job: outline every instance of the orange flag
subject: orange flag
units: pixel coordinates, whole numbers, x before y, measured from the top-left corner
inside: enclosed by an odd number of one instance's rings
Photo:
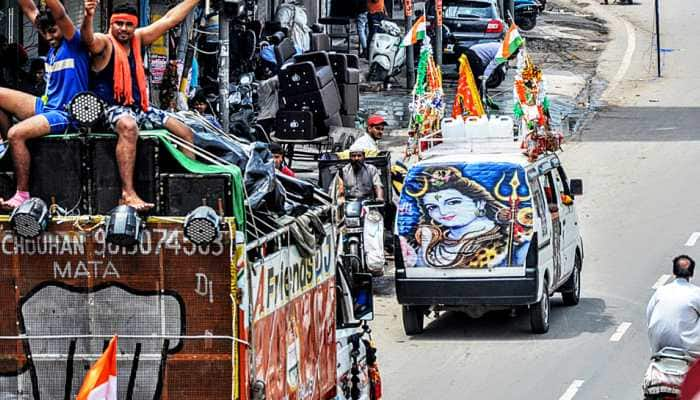
[[[481,99],[466,55],[463,54],[459,59],[459,75],[457,91],[453,107],[452,116],[454,119],[458,116],[466,114],[472,116],[481,116],[485,114]]]
[[[116,361],[117,349],[117,336],[114,336],[103,354],[91,368],[86,375],[76,400],[117,400],[117,365]]]

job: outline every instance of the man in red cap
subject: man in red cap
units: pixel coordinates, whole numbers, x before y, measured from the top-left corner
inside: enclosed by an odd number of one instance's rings
[[[370,151],[379,152],[378,141],[382,138],[385,127],[388,124],[382,116],[375,114],[367,118],[367,132],[359,138],[353,143],[352,147],[361,149],[365,151]]]

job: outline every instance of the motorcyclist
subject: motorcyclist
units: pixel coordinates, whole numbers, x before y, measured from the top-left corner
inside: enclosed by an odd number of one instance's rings
[[[363,148],[354,144],[350,149],[350,163],[342,168],[340,176],[342,184],[341,192],[348,198],[357,199],[372,199],[378,201],[384,201],[384,189],[381,181],[379,172],[375,166],[365,163],[365,153]]]
[[[697,352],[700,348],[700,287],[690,283],[690,278],[694,275],[695,261],[687,255],[681,255],[673,259],[673,273],[675,280],[657,289],[648,304],[646,313],[648,326],[648,334],[652,352],[656,353],[665,347],[674,347]]]

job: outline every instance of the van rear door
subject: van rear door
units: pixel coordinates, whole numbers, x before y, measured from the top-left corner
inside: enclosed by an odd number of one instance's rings
[[[502,162],[456,163],[432,163],[416,165],[408,172],[400,199],[396,225],[401,247],[406,278],[451,278],[525,276],[525,260],[533,233],[533,213],[529,184],[522,166],[514,163]]]

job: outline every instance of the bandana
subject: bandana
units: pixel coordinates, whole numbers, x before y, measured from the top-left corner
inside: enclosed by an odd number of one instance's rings
[[[113,44],[114,54],[114,84],[113,88],[115,101],[119,104],[128,105],[134,105],[134,100],[132,90],[132,76],[128,58],[128,48],[121,43],[112,36],[110,31],[109,37]],[[146,83],[145,74],[141,52],[141,43],[138,35],[134,35],[131,41],[131,50],[134,56],[136,66],[135,70],[136,76],[135,78],[140,95],[141,101],[140,105],[143,111],[147,111],[149,107]],[[138,20],[135,15],[121,13],[112,15],[110,19],[110,23],[121,22],[129,22],[138,27]]]

